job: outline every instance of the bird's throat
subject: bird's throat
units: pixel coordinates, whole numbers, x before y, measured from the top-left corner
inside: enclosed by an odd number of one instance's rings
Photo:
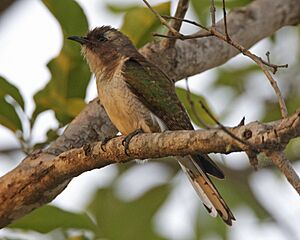
[[[97,81],[108,81],[116,75],[121,74],[122,69],[124,62],[128,59],[125,57],[119,56],[118,54],[114,54],[110,53],[110,56],[106,55],[98,56],[100,55],[92,51],[85,47],[82,48],[82,53],[85,57],[89,65],[91,71],[95,74]]]

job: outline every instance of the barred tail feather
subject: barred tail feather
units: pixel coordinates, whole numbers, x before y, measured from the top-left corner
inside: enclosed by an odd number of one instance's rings
[[[231,226],[232,224],[232,220],[236,220],[235,219],[231,211],[225,202],[212,182],[204,171],[196,164],[191,156],[187,156],[179,159],[179,163],[183,170],[187,175],[195,190],[199,196],[203,204],[208,211],[211,216],[216,217],[218,214],[222,218],[225,223]]]

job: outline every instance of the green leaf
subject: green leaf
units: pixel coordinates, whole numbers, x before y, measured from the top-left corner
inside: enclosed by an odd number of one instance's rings
[[[211,1],[207,0],[191,0],[191,5],[195,13],[198,18],[198,20],[201,24],[205,25],[212,24],[210,23],[212,22],[208,21],[210,17],[210,7]]]
[[[81,213],[75,213],[63,210],[54,206],[47,205],[40,208],[13,223],[8,226],[9,228],[27,230],[33,230],[42,233],[47,233],[56,229],[65,229],[63,230],[72,229],[83,229],[88,230],[95,231],[96,227],[92,220],[88,216],[87,214]]]
[[[160,21],[157,18],[147,7],[133,7],[126,10],[123,24],[120,30],[128,36],[133,42],[137,48],[139,48],[147,43],[153,39],[152,32],[156,31],[161,25]],[[170,15],[170,2],[166,2],[153,7],[159,14],[164,15]]]
[[[17,87],[7,81],[7,80],[0,76],[0,98],[2,99],[7,95],[11,96],[20,106],[24,111],[24,101],[22,96],[20,92]]]
[[[278,120],[282,118],[278,102],[276,98],[274,92],[273,99],[274,100],[267,100],[264,102],[265,108],[266,110],[262,119],[263,122],[268,122]],[[285,100],[284,98],[289,113],[293,113],[299,108],[300,104],[300,98],[298,88],[294,88],[286,95]]]
[[[115,14],[119,14],[121,13],[128,12],[134,9],[139,8],[139,6],[137,5],[123,5],[123,6],[119,4],[107,4],[106,6],[109,11]]]
[[[291,161],[299,161],[300,157],[300,137],[298,137],[291,140],[286,147],[285,152],[287,156],[287,158]]]
[[[7,81],[7,80],[0,76],[0,124],[4,126],[14,132],[18,130],[22,130],[22,124],[20,119],[17,113],[15,106],[6,100],[6,97],[9,96],[15,100],[24,111],[24,100],[17,87]]]
[[[59,1],[55,0],[42,0],[42,1],[58,21],[61,26],[64,36],[78,35],[82,35],[85,34],[88,28],[88,25],[86,17],[82,9],[79,4],[76,3],[76,1],[70,0]]]
[[[32,124],[38,115],[38,114],[48,109],[52,109],[54,111],[59,122],[64,125],[70,121],[84,106],[84,100],[86,92],[86,89],[90,79],[90,72],[87,64],[84,62],[80,52],[80,45],[65,39],[72,35],[84,35],[88,29],[88,23],[83,11],[75,1],[69,0],[62,1],[48,0],[43,0],[43,2],[60,23],[64,37],[63,47],[58,57],[50,61],[47,65],[52,75],[51,79],[44,89],[35,94],[34,99],[36,104],[36,108],[32,117]]]
[[[161,240],[162,238],[154,232],[152,224],[153,220],[153,217],[168,197],[170,189],[168,185],[161,185],[150,190],[140,197],[132,201],[124,201],[117,196],[112,188],[99,189],[89,207],[91,213],[95,216],[99,229],[96,237],[113,240],[120,240],[118,239],[127,240],[137,239],[150,240]]]
[[[176,91],[177,95],[187,111],[190,117],[195,124],[200,127],[204,127],[202,123],[198,120],[199,118],[207,124],[210,125],[214,125],[215,123],[207,114],[203,109],[200,104],[199,102],[200,100],[213,115],[213,113],[205,100],[203,97],[190,92],[189,94],[185,89],[178,87],[176,87]],[[194,111],[192,105],[192,103],[194,107]],[[188,96],[189,98],[190,96],[190,102],[189,100]]]
[[[17,130],[21,130],[22,132],[22,124],[17,113],[16,112],[15,107],[10,104],[3,98],[0,98],[0,124],[10,129],[11,131],[16,132]]]
[[[245,84],[248,79],[248,76],[258,71],[259,67],[255,64],[251,64],[237,69],[231,69],[219,68],[217,72],[218,72],[218,77],[216,81],[214,83],[215,86],[227,86],[234,90],[236,94],[240,95],[241,94],[245,91]]]

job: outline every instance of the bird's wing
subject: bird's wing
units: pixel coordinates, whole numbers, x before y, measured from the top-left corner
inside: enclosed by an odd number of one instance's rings
[[[144,105],[163,121],[170,130],[193,129],[193,127],[186,112],[176,94],[174,84],[160,69],[148,62],[141,56],[137,58],[131,58],[126,61],[122,69],[122,73],[127,84]],[[220,178],[224,178],[222,171],[212,161],[207,155],[199,154],[184,158],[185,160],[180,161],[182,167],[187,174],[195,189],[201,198],[208,211],[213,215],[219,214],[226,223],[231,225],[231,222],[234,218],[230,210],[207,175],[207,173]]]
[[[131,58],[126,61],[122,69],[123,76],[128,85],[145,106],[149,109],[167,125],[168,129],[174,130],[187,129],[185,130],[194,129],[185,110],[178,98],[176,94],[174,84],[161,70],[141,57],[139,59]]]
[[[184,108],[176,95],[174,83],[157,67],[145,60],[143,56],[138,55],[134,58],[131,58],[126,61],[122,69],[124,79],[128,84],[131,89],[144,105],[163,121],[170,130],[191,130],[193,127],[187,114]],[[219,167],[206,155],[193,155],[194,160],[205,172],[218,178],[223,179],[224,175]]]

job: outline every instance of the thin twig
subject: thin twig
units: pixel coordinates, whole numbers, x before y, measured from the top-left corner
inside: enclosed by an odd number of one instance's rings
[[[278,100],[282,117],[285,118],[288,116],[288,113],[286,105],[280,90],[278,86],[276,81],[273,78],[270,73],[266,68],[265,65],[271,67],[273,70],[273,72],[276,72],[278,67],[279,68],[288,67],[288,65],[275,65],[267,62],[263,60],[263,59],[252,53],[247,49],[236,42],[229,38],[229,39],[223,34],[217,31],[216,29],[210,28],[205,27],[193,21],[188,20],[184,19],[180,19],[183,21],[197,26],[205,30],[211,34],[212,35],[226,42],[240,51],[243,55],[247,56],[257,63],[258,65],[262,70],[266,76],[274,90]],[[180,39],[184,40],[187,39],[197,38],[197,34],[193,35],[182,35]],[[203,35],[207,36],[209,34],[207,33]]]
[[[214,0],[211,0],[211,4],[210,9],[211,16],[212,28],[215,28],[216,21],[215,19],[215,15],[216,11],[215,4]]]
[[[248,157],[250,164],[256,172],[258,169],[258,162],[257,153],[256,153],[252,151],[246,151],[246,153]]]
[[[222,124],[218,121],[210,111],[206,107],[201,100],[199,102],[201,106],[203,109],[214,122],[226,133],[231,137],[241,143],[247,146],[251,149],[251,151],[257,152],[257,151],[254,146],[247,141],[244,140],[240,138],[232,133]]]
[[[200,33],[188,35],[181,35],[180,37],[174,36],[170,36],[162,34],[156,33],[154,33],[153,36],[157,37],[161,37],[169,39],[176,39],[185,40],[198,38],[209,37],[214,35],[210,33]]]
[[[300,179],[298,175],[292,166],[292,165],[285,155],[282,151],[267,151],[266,154],[273,162],[275,166],[277,166],[280,171],[284,174],[289,182],[294,188],[298,193],[300,196]]]
[[[184,22],[192,24],[201,28],[207,31],[211,31],[210,30],[209,28],[202,25],[201,24],[194,21],[193,21],[186,19],[179,18],[165,15],[161,16],[166,19],[174,19]]]
[[[193,100],[191,98],[191,94],[188,82],[188,78],[186,78],[186,82],[187,94],[187,100],[191,107],[192,112],[194,115],[197,121],[206,129],[210,129],[210,128],[201,117],[200,117],[195,108],[195,104]]]
[[[225,35],[228,42],[230,38],[229,37],[227,25],[227,21],[226,12],[225,0],[222,1],[223,11],[223,17],[224,21]]]
[[[270,52],[268,50],[266,53],[267,59],[267,61],[270,65]]]
[[[163,18],[168,19],[176,19],[196,26],[208,32],[212,35],[216,37],[221,39],[221,40],[225,41],[231,45],[234,44],[233,46],[243,53],[247,50],[247,49],[230,39],[229,42],[223,34],[217,31],[212,29],[213,28],[206,27],[194,21],[186,19],[181,19],[170,16],[165,16],[164,14]],[[253,54],[255,56],[264,64],[272,69],[272,73],[276,73],[277,69],[280,68],[287,68],[288,66],[288,64],[276,65],[278,64],[273,64],[269,62],[265,61],[261,58]],[[195,34],[187,35],[183,35],[183,39],[185,37],[189,37],[185,39],[191,39],[193,35],[193,38],[197,38],[197,33]],[[201,35],[199,36],[208,34],[209,33],[203,34],[203,33],[198,35]]]
[[[176,18],[184,18],[185,15],[188,9],[189,1],[190,0],[179,0],[176,10],[175,15]],[[161,45],[164,49],[171,48],[175,45],[176,39],[167,38],[161,41]],[[172,21],[168,24],[172,27],[177,31],[179,32],[180,29],[182,24],[182,21],[174,19],[172,19]],[[169,36],[173,36],[172,32],[170,30],[167,35]]]
[[[146,5],[152,12],[160,21],[164,26],[166,26],[173,35],[179,37],[180,39],[181,34],[171,26],[168,23],[158,12],[153,9],[149,3],[145,0],[143,0],[143,1]]]

